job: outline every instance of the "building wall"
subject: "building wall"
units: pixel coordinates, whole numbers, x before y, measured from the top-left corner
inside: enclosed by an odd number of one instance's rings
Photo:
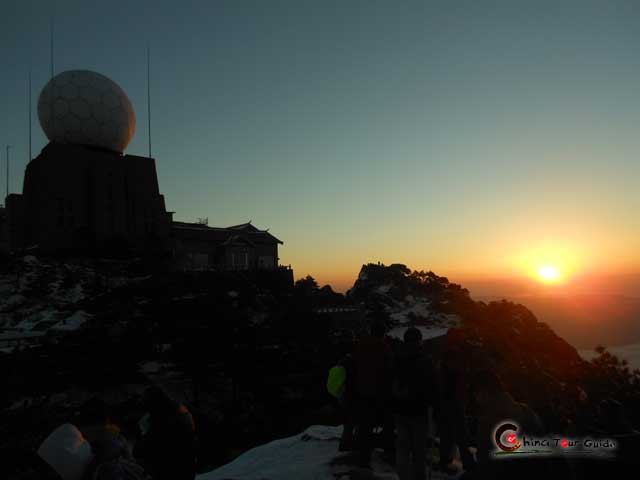
[[[254,263],[255,255],[255,250],[253,247],[244,245],[238,246],[231,246],[225,247],[225,266],[227,269],[242,270],[250,269]]]
[[[6,199],[7,209],[3,230],[8,232],[10,251],[36,246],[42,251],[54,253],[69,250],[103,249],[116,248],[148,251],[152,248],[173,252],[175,267],[182,269],[275,269],[278,265],[278,240],[250,225],[225,228],[205,228],[179,222],[173,223],[170,213],[166,212],[164,197],[160,194],[154,159],[116,153],[80,146],[49,143],[26,167],[22,194],[12,194]]]
[[[187,241],[175,240],[174,258],[182,268],[191,269],[203,269],[207,268],[224,270],[229,269],[251,269],[260,268],[271,269],[277,267],[277,246],[222,246],[213,241],[209,243],[198,241]],[[258,254],[259,250],[262,254]]]
[[[226,270],[241,269],[275,269],[278,265],[278,246],[277,242],[269,243],[250,243],[241,239],[236,242],[227,243],[229,237],[238,235],[237,231],[222,229],[192,228],[174,228],[172,233],[173,245],[173,256],[175,265],[179,270],[192,269],[196,270],[207,269]]]
[[[14,236],[13,246],[19,243],[22,247],[38,244],[43,251],[55,251],[80,248],[106,248],[118,244],[143,249],[153,243],[167,247],[171,221],[170,215],[165,210],[164,199],[159,192],[154,160],[149,158],[118,154],[78,146],[49,144],[39,155],[28,164],[25,173],[22,198],[16,202],[16,209],[21,207],[23,220]]]
[[[278,243],[272,244],[257,244],[255,253],[256,259],[256,264],[258,268],[274,268],[278,266]]]

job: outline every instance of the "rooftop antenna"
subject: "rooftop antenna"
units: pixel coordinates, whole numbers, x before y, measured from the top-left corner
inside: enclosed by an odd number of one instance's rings
[[[9,178],[10,166],[9,168],[10,163],[10,159],[9,154],[11,146],[10,145],[6,145],[6,191],[5,204],[6,202],[6,198],[8,197],[9,193]]]
[[[151,106],[150,83],[150,47],[148,42],[147,45],[147,91],[148,129],[148,155],[151,159]]]
[[[51,83],[52,81],[50,92],[50,102],[51,118],[50,118],[52,130],[56,131],[55,130],[55,126],[54,105],[54,91],[53,87],[54,69],[54,16],[52,11],[50,18],[50,69]]]
[[[28,154],[28,159],[27,163],[31,162],[32,154],[32,94],[32,70],[30,65],[28,75],[28,141],[29,145]]]
[[[52,79],[54,75],[54,17],[52,12],[50,19],[50,73]]]

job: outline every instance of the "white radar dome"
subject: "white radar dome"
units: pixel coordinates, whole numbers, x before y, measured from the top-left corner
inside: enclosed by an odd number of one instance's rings
[[[47,83],[40,94],[38,102],[38,115],[41,126],[49,140],[55,142],[95,146],[120,153],[128,146],[135,132],[135,113],[131,102],[125,93],[115,82],[103,75],[88,70],[70,70],[58,74]]]

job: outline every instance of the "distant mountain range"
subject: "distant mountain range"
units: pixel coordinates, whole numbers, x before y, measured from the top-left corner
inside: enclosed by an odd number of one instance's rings
[[[579,349],[592,349],[599,344],[607,347],[640,343],[640,298],[619,295],[573,294],[552,295],[535,294],[533,295],[511,296],[507,297],[493,296],[476,297],[477,300],[488,302],[504,298],[524,305],[532,311],[540,321],[547,323],[557,334]]]
[[[632,369],[640,369],[640,343],[621,346],[616,346],[608,348],[608,351],[619,358],[627,361]],[[580,350],[579,353],[585,360],[590,360],[596,357],[597,353],[592,349],[587,350]]]

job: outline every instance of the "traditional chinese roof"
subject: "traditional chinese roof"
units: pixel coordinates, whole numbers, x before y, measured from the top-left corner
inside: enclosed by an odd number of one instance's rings
[[[239,234],[241,235],[230,235],[227,239],[221,244],[225,246],[230,246],[245,245],[256,246],[246,235]]]
[[[225,227],[228,229],[238,230],[249,231],[262,231],[258,229],[258,228],[251,224],[251,219],[247,222],[242,224]]]
[[[249,222],[224,228],[225,227],[210,227],[205,224],[173,221],[172,226],[175,231],[179,231],[181,236],[206,241],[218,242],[223,245],[237,244],[242,238],[251,245],[269,243],[277,243],[282,244],[284,243],[266,230],[260,230],[254,226]]]

